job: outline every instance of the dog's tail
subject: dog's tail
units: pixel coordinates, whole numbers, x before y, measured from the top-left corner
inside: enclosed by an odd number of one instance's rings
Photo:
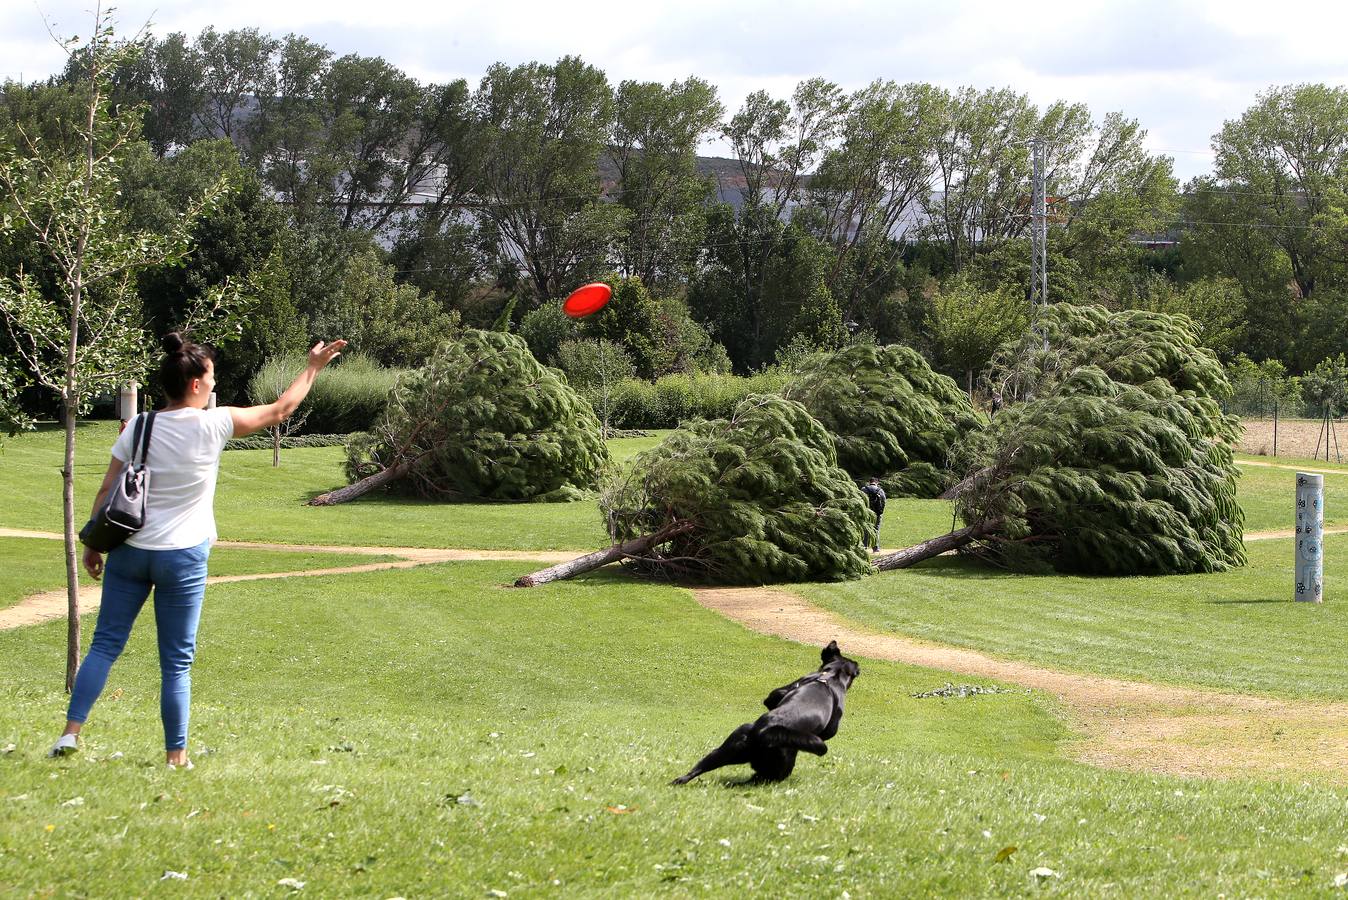
[[[759,732],[758,739],[764,746],[790,748],[821,756],[827,754],[827,746],[821,738],[814,734],[793,729],[780,725],[772,725],[766,727]]]

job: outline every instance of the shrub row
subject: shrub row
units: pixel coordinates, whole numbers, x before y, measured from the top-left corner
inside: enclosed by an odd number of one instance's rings
[[[612,399],[612,423],[615,427],[633,429],[655,428],[662,429],[675,428],[683,421],[695,418],[727,417],[738,402],[751,394],[775,394],[781,391],[790,377],[787,373],[771,371],[749,377],[715,374],[679,374],[664,376],[653,383],[639,379],[625,379],[616,386]]]
[[[280,443],[282,449],[307,448],[341,446],[346,444],[348,436],[344,434],[306,434],[283,436]],[[224,449],[228,451],[233,450],[246,450],[273,449],[272,434],[264,431],[242,438],[229,439]]]
[[[299,430],[303,435],[322,435],[343,434],[371,429],[383,411],[389,395],[403,370],[384,368],[370,358],[358,354],[342,355],[337,363],[327,368],[318,376],[308,397],[296,415],[304,420]],[[249,396],[252,403],[271,403],[306,365],[303,357],[282,357],[269,360],[250,380]]]
[[[771,370],[749,377],[720,374],[672,374],[651,382],[637,378],[623,379],[613,390],[610,425],[620,429],[672,429],[687,419],[727,417],[737,403],[750,394],[779,394],[789,379],[788,371]],[[298,415],[304,418],[299,433],[320,443],[283,443],[283,447],[296,446],[328,446],[341,443],[340,435],[370,430],[383,412],[388,397],[403,370],[384,368],[367,358],[354,353],[321,372]],[[272,402],[304,366],[303,357],[286,357],[269,360],[250,381],[249,396],[252,403]],[[246,439],[247,443],[231,442],[231,449],[271,447],[270,436],[262,434]]]

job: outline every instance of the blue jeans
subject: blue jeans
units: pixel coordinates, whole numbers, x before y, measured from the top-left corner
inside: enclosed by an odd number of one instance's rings
[[[71,697],[67,719],[83,723],[105,685],[109,670],[123,650],[135,620],[153,587],[161,676],[161,716],[164,728],[166,751],[186,748],[191,685],[190,668],[195,654],[196,636],[206,581],[210,540],[192,548],[172,550],[147,550],[123,544],[109,553],[106,559],[100,611],[90,649],[78,671]]]

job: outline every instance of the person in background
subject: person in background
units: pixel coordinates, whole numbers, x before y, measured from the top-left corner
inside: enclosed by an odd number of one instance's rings
[[[94,580],[105,576],[99,613],[89,652],[79,669],[71,695],[65,730],[48,755],[56,758],[77,751],[80,731],[105,684],[110,668],[124,648],[134,622],[152,589],[161,669],[161,716],[165,733],[166,763],[191,768],[186,752],[191,684],[190,675],[207,574],[207,559],[216,534],[213,501],[221,453],[230,437],[242,437],[285,421],[308,394],[318,373],[341,353],[346,341],[318,342],[309,352],[306,367],[274,403],[248,407],[207,408],[216,383],[213,351],[172,332],[163,339],[164,356],[159,367],[160,382],[171,402],[156,414],[146,463],[151,473],[144,527],[107,555],[86,548],[82,562]],[[93,505],[96,513],[132,455],[133,428],[126,428],[113,445],[112,458]]]
[[[873,552],[879,552],[879,536],[882,517],[886,503],[886,495],[877,477],[871,477],[868,482],[862,489],[867,496],[869,507],[876,517],[875,528],[875,541],[872,548]]]

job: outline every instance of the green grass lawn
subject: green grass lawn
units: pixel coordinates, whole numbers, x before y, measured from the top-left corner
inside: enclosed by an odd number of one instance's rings
[[[57,540],[0,537],[0,608],[12,605],[31,593],[59,588],[65,584],[65,568],[63,543]],[[216,547],[212,551],[208,567],[209,575],[216,576],[295,571],[365,564],[397,558],[392,556],[298,551],[279,551]],[[81,568],[81,582],[88,585],[91,581]]]
[[[1294,602],[1292,539],[1249,543],[1249,566],[1221,574],[1160,577],[1115,578],[1015,575],[964,559],[945,557],[909,569],[851,582],[792,586],[794,590],[821,606],[873,628],[981,650],[1058,667],[1157,681],[1202,685],[1227,690],[1303,697],[1348,698],[1348,684],[1343,677],[1343,648],[1348,642],[1348,534],[1325,538],[1326,601],[1321,605]]]
[[[354,533],[369,545],[478,548],[483,549],[561,549],[598,547],[606,541],[595,502],[510,504],[445,504],[379,495],[338,507],[315,508],[304,505],[310,497],[342,485],[342,447],[282,451],[282,466],[273,469],[270,450],[226,452],[222,459],[214,506],[221,539],[322,544],[351,544]],[[0,526],[58,531],[61,526],[61,463],[64,438],[59,430],[48,428],[37,433],[9,440],[0,456],[0,485],[12,492],[0,512]],[[93,421],[79,426],[77,441],[77,514],[84,518],[106,469],[117,424]],[[659,439],[651,437],[613,441],[615,456],[625,456]]]
[[[483,549],[577,549],[598,547],[606,541],[594,501],[557,504],[443,504],[396,497],[369,497],[345,506],[321,509],[304,506],[304,500],[342,484],[342,447],[283,451],[281,468],[272,468],[270,451],[230,451],[223,456],[216,499],[217,523],[223,539],[323,544],[350,544],[354,532],[370,545],[459,547]],[[52,426],[38,432],[9,440],[0,455],[0,484],[14,501],[0,508],[0,526],[59,531],[62,433]],[[1290,527],[1294,474],[1282,469],[1243,467],[1240,492],[1250,531]],[[893,500],[887,509],[880,543],[889,549],[906,546],[950,529],[952,507],[948,502]],[[106,466],[117,425],[108,421],[81,424],[77,444],[77,513],[84,516]],[[1348,524],[1348,479],[1326,479],[1326,524]],[[622,462],[657,443],[669,432],[655,431],[646,437],[611,440],[613,459]]]
[[[1295,470],[1260,466],[1242,466],[1237,495],[1246,514],[1246,530],[1251,531],[1294,528]],[[1327,526],[1348,524],[1348,473],[1343,476],[1329,475],[1324,477],[1325,509],[1325,522]]]
[[[0,635],[0,750],[0,819],[0,894],[112,896],[277,896],[281,879],[297,879],[313,896],[632,896],[709,894],[807,897],[1030,894],[1040,865],[1055,870],[1041,888],[1074,895],[1322,895],[1348,862],[1339,852],[1346,791],[1314,784],[1185,781],[1104,771],[1063,761],[1054,750],[1065,735],[1049,698],[1017,692],[955,700],[914,700],[910,694],[941,685],[939,672],[865,660],[840,733],[823,759],[803,758],[791,780],[775,786],[737,786],[741,772],[715,773],[683,789],[665,784],[755,711],[767,690],[818,664],[816,650],[753,634],[697,606],[685,592],[606,574],[523,592],[499,587],[522,571],[517,564],[473,563],[367,575],[295,580],[287,585],[240,583],[210,589],[194,676],[193,773],[161,767],[153,630],[140,628],[108,685],[123,692],[95,708],[82,754],[56,763],[40,758],[62,716],[60,623]]]
[[[280,896],[291,878],[314,896],[628,896],[755,893],[799,897],[958,895],[1324,895],[1348,865],[1342,823],[1348,790],[1315,782],[1191,781],[1105,771],[1063,759],[1064,728],[1054,698],[1020,691],[947,700],[911,697],[960,676],[864,659],[841,732],[825,758],[803,757],[793,778],[780,786],[740,786],[741,772],[715,773],[684,789],[665,784],[757,711],[766,691],[816,666],[818,650],[754,634],[701,608],[681,589],[638,582],[611,570],[526,591],[502,588],[530,564],[466,563],[369,574],[216,585],[208,591],[194,681],[192,773],[162,768],[154,630],[142,622],[90,722],[82,754],[57,762],[41,758],[63,719],[64,626],[58,622],[0,634],[0,895]],[[861,623],[1073,669],[1302,697],[1348,697],[1334,679],[1348,625],[1335,598],[1348,536],[1328,541],[1326,605],[1290,604],[1290,541],[1252,543],[1250,567],[1221,575],[1127,580],[1012,576],[951,558],[846,584],[800,586],[801,593]],[[226,453],[216,506],[223,538],[295,542],[517,548],[581,548],[603,541],[594,504],[437,505],[375,498],[330,511],[303,507],[304,498],[340,483],[340,449],[289,450],[275,471],[266,450]],[[10,440],[0,457],[1,525],[58,530],[60,434],[51,431]],[[0,605],[32,589],[60,585],[58,542],[0,539]],[[1291,473],[1247,467],[1240,491],[1253,531],[1289,525]],[[884,546],[906,545],[950,528],[949,503],[893,500],[885,516]],[[214,574],[346,564],[344,555],[216,549]],[[112,427],[81,427],[81,510],[105,466]],[[657,436],[612,442],[620,459],[656,442]],[[1343,493],[1328,478],[1330,523]]]
[[[1280,455],[1276,457],[1264,455],[1237,453],[1235,458],[1239,461],[1248,461],[1280,466],[1300,467],[1348,474],[1348,464],[1317,459]]]

